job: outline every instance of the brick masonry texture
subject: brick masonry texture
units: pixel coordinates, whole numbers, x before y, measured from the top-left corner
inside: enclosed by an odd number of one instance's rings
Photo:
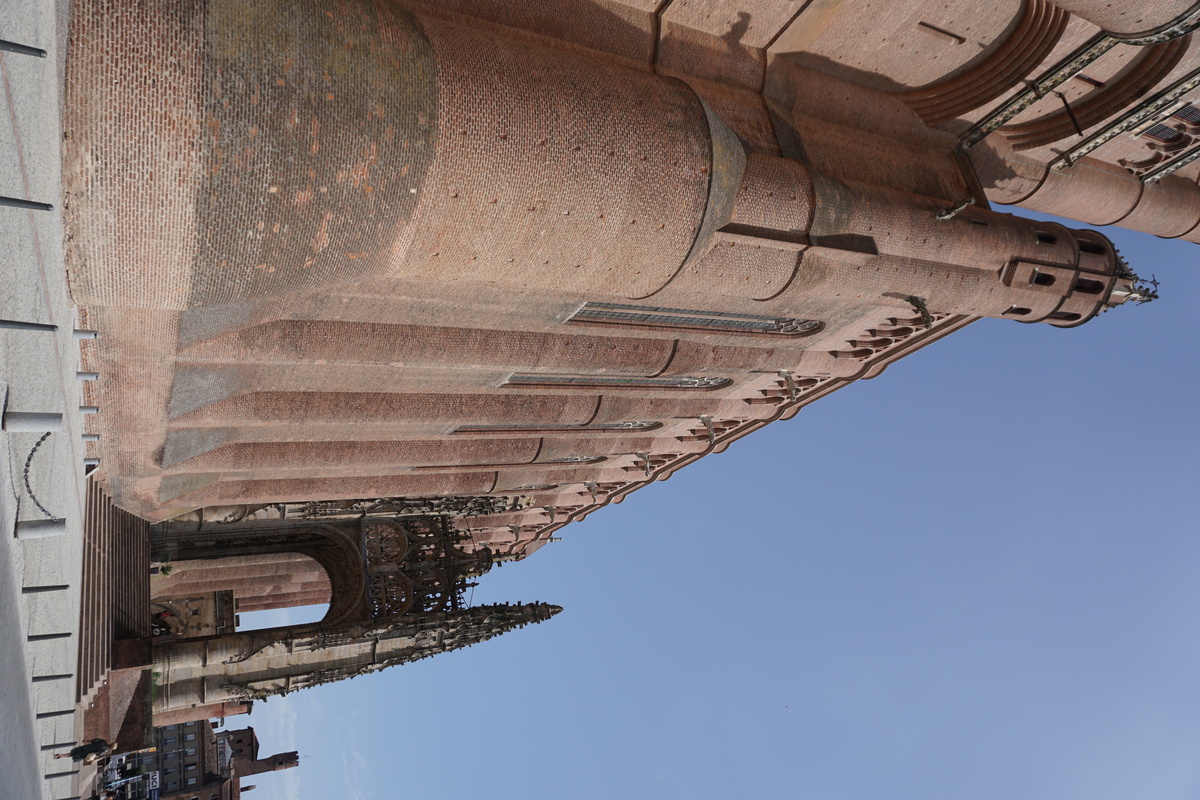
[[[1145,136],[1118,136],[1061,171],[1049,166],[1081,134],[1063,126],[1061,101],[1038,100],[964,155],[958,137],[1102,29],[1129,38],[1178,22],[1189,4],[1165,0],[1126,5],[1101,2],[880,0],[444,2],[207,0],[146,5],[127,0],[80,0],[72,6],[64,153],[70,281],[81,319],[102,333],[84,347],[85,368],[102,376],[87,388],[104,484],[121,506],[154,521],[210,506],[252,509],[276,503],[392,497],[501,496],[522,502],[497,516],[459,519],[478,545],[523,558],[568,524],[946,335],[983,316],[1071,327],[1130,296],[1132,279],[1104,237],[996,212],[994,202],[1199,241],[1200,201],[1196,163],[1144,185],[1137,164],[1173,157]],[[1200,65],[1200,53],[1187,35],[1151,47],[1117,44],[1060,87],[1091,135]],[[304,563],[189,565],[172,585],[193,589],[231,580],[272,579],[272,592],[242,597],[250,608],[310,600],[328,589]],[[1174,117],[1180,137],[1200,133]]]

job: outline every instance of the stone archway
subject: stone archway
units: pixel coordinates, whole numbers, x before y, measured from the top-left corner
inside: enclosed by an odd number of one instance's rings
[[[330,624],[364,616],[366,582],[360,537],[352,529],[353,525],[281,521],[261,523],[251,526],[226,526],[189,531],[156,529],[151,538],[151,556],[153,560],[174,562],[225,559],[243,559],[254,556],[293,553],[311,558],[325,570],[330,585],[329,608],[321,623]]]
[[[283,553],[171,562],[166,569],[151,575],[150,593],[152,601],[156,598],[191,598],[216,592],[231,591],[236,599],[237,613],[243,613],[329,603],[331,587],[324,566],[310,557],[299,553]]]
[[[161,712],[234,700],[264,697],[362,674],[475,643],[511,629],[549,618],[560,609],[542,604],[467,607],[465,590],[493,565],[493,554],[486,547],[468,552],[469,534],[455,529],[447,516],[401,515],[306,522],[275,520],[190,530],[183,526],[159,525],[151,536],[153,558],[189,561],[297,552],[317,560],[329,575],[331,587],[330,610],[320,622],[169,641],[154,647],[154,662],[162,677],[154,709]]]
[[[426,515],[393,517],[369,516],[356,519],[331,519],[323,521],[260,520],[188,530],[186,526],[159,524],[151,536],[151,560],[189,561],[239,558],[295,552],[313,559],[326,571],[330,586],[329,609],[320,624],[395,618],[411,613],[452,611],[463,608],[462,590],[472,578],[486,572],[492,565],[492,552],[484,547],[468,553],[462,546],[467,535],[454,529],[447,517]]]

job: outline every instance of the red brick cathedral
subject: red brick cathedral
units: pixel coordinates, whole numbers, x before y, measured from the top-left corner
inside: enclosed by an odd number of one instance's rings
[[[1103,235],[1010,215],[1003,204],[1200,242],[1200,48],[1192,43],[1200,12],[1191,0],[706,0],[210,0],[146,5],[128,0],[77,0],[72,8],[65,151],[71,289],[85,324],[101,335],[84,346],[100,442],[89,445],[115,503],[162,526],[156,553],[182,560],[171,592],[228,589],[253,608],[333,598],[332,618],[363,618],[337,597],[340,586],[367,593],[376,617],[407,613],[441,590],[433,579],[420,591],[337,573],[328,540],[303,536],[287,555],[233,536],[218,548],[225,561],[203,565],[205,541],[176,542],[170,531],[287,531],[294,520],[443,519],[451,527],[378,535],[380,564],[419,539],[467,576],[484,570],[470,559],[524,558],[571,522],[642,488],[984,316],[1071,328],[1114,306],[1153,297]]]

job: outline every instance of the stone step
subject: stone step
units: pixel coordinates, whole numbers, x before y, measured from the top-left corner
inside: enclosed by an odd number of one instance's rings
[[[94,479],[89,479],[87,491],[84,538],[85,553],[83,569],[78,698],[85,706],[91,702],[102,685],[112,662],[113,643],[119,639],[144,638],[150,636],[149,583],[149,523],[115,506]]]

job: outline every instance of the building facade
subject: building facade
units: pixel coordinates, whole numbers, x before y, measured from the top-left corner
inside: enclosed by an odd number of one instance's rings
[[[557,0],[553,2],[352,0],[334,12],[312,0],[218,0],[144,8],[131,0],[81,0],[72,6],[65,154],[70,285],[83,323],[101,334],[83,347],[98,442],[88,444],[118,505],[161,524],[156,555],[176,559],[187,590],[227,590],[259,608],[330,599],[329,624],[345,624],[348,651],[330,651],[315,628],[248,642],[172,643],[175,696],[161,710],[234,702],[421,656],[423,644],[509,628],[518,618],[492,614],[481,629],[458,609],[422,609],[397,601],[383,617],[363,616],[365,536],[333,558],[349,521],[436,515],[463,537],[454,547],[488,561],[527,557],[568,525],[864,377],[982,317],[1073,328],[1113,307],[1154,297],[1103,235],[1004,213],[1003,204],[1200,242],[1200,53],[1192,41],[1200,14],[1190,1],[1027,0],[796,0]],[[396,651],[367,659],[367,642],[385,628]],[[304,680],[276,656],[306,651]]]
[[[150,800],[174,798],[181,800],[238,800],[242,791],[253,787],[241,785],[240,778],[299,766],[298,752],[286,752],[260,758],[257,735],[252,727],[235,730],[216,731],[206,719],[156,727],[152,738],[153,746],[140,751],[113,756],[98,776],[99,789],[114,793],[125,800]]]

